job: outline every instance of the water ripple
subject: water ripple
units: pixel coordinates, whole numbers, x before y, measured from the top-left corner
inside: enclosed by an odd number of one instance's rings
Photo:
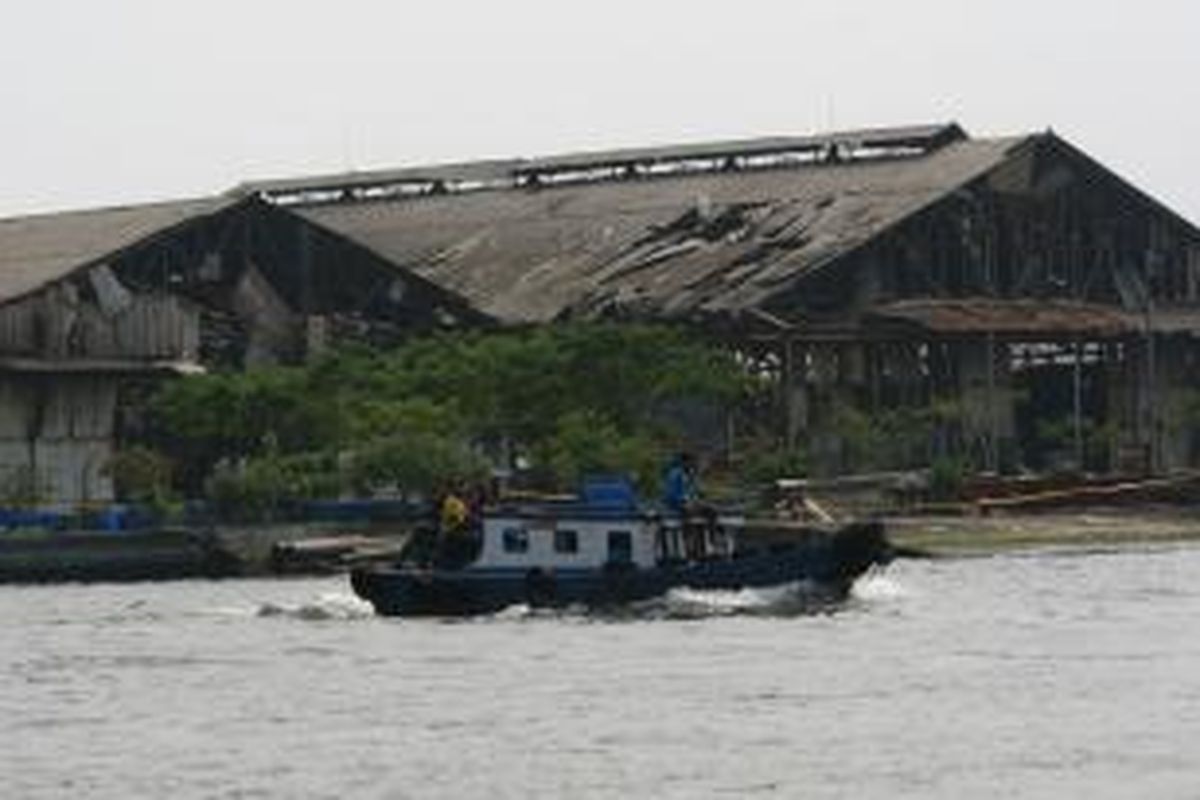
[[[1200,772],[1191,744],[1200,734],[1200,550],[1178,548],[902,563],[862,581],[844,604],[811,604],[797,586],[769,592],[679,592],[617,615],[521,608],[467,621],[381,620],[351,596],[344,580],[240,581],[49,589],[0,588],[0,760],[7,798],[419,797],[423,798],[826,797],[1192,797]]]

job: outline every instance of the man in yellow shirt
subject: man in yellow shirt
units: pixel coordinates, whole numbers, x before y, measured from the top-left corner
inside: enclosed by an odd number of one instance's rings
[[[463,566],[474,558],[474,545],[469,524],[469,509],[456,487],[445,494],[439,508],[439,536],[437,561],[442,567],[454,569]]]
[[[443,536],[448,537],[455,536],[465,533],[468,517],[468,511],[465,501],[454,491],[449,491],[442,500],[440,511],[440,526]]]

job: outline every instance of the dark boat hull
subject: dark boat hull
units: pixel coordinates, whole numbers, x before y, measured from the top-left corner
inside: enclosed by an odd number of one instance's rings
[[[387,616],[455,616],[493,613],[517,604],[544,607],[586,606],[608,607],[651,599],[678,588],[705,590],[736,590],[807,582],[826,600],[844,597],[855,580],[874,565],[885,563],[890,557],[890,547],[878,523],[850,525],[834,533],[812,535],[786,546],[777,545],[765,551],[740,553],[732,558],[692,562],[669,563],[650,568],[637,568],[630,565],[612,565],[602,570],[436,570],[405,567],[379,567],[354,570],[350,575],[355,594],[372,603],[377,613]]]

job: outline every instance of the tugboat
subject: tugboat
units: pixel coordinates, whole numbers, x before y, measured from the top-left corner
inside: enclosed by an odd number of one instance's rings
[[[356,568],[350,573],[353,590],[384,616],[461,616],[493,613],[521,603],[540,609],[581,605],[594,608],[612,607],[662,596],[672,589],[735,590],[799,583],[817,599],[835,601],[846,596],[855,580],[873,566],[888,563],[892,551],[879,522],[854,523],[833,531],[814,531],[793,540],[763,548],[748,547],[739,540],[745,519],[739,512],[713,511],[698,515],[667,512],[640,504],[627,480],[612,477],[587,479],[578,499],[534,502],[509,501],[487,511],[473,549],[459,564],[437,559],[431,564],[407,563]]]

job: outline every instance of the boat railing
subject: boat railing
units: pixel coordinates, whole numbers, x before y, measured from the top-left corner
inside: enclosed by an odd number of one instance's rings
[[[656,553],[659,563],[671,563],[732,558],[737,549],[737,530],[739,518],[723,516],[712,512],[700,512],[665,515],[660,517],[655,534]]]

